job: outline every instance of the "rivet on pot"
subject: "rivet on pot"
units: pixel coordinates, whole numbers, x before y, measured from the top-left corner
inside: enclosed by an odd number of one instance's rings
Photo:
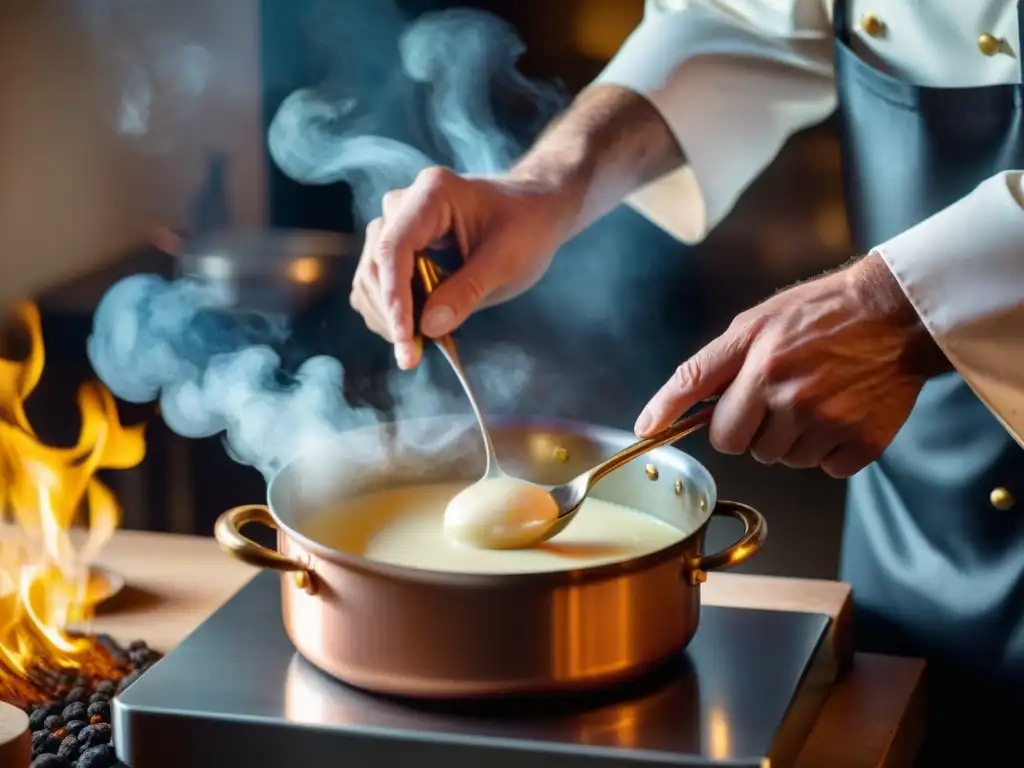
[[[315,591],[310,573],[305,570],[293,572],[292,576],[295,586],[308,594],[312,595]]]
[[[648,478],[653,481],[658,479],[659,475],[658,469],[652,464],[647,464],[645,468],[645,472]]]
[[[565,447],[561,446],[556,446],[553,452],[553,455],[556,461],[563,462],[567,461],[568,457],[568,451]]]
[[[674,484],[674,491],[677,496],[681,496],[683,493],[683,485],[681,480],[677,479]]]
[[[699,504],[701,511],[705,511],[707,508],[707,499],[705,498],[701,498]]]
[[[707,578],[707,574],[705,571],[697,569],[690,572],[690,582],[691,586],[698,586],[706,582]]]

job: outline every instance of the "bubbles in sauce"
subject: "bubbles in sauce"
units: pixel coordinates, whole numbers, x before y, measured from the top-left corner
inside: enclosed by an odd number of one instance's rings
[[[450,501],[467,488],[467,483],[413,485],[376,492],[300,517],[297,527],[299,533],[329,548],[400,566],[452,573],[503,574],[555,572],[630,560],[664,549],[684,538],[680,530],[649,515],[599,498],[589,497],[572,523],[551,540],[533,548],[500,550],[471,547],[454,541],[444,532],[444,516]]]
[[[447,506],[443,521],[445,534],[455,541],[469,546],[486,549],[518,549],[532,546],[538,543],[558,515],[559,509],[557,503],[547,491],[539,486],[510,477],[483,478],[455,495]]]

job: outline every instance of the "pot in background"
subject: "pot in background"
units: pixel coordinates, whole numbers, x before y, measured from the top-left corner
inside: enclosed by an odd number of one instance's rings
[[[175,277],[193,279],[210,288],[224,311],[294,316],[301,313],[324,296],[347,289],[355,263],[354,254],[358,254],[357,241],[350,236],[324,230],[268,229],[264,230],[226,230],[209,232],[183,241],[175,260]]]

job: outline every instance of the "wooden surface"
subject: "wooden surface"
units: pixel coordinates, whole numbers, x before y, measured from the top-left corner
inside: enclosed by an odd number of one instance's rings
[[[796,768],[862,768],[879,766],[894,768],[912,765],[920,744],[923,722],[923,700],[922,679],[924,664],[920,661],[879,655],[857,654],[852,672],[835,688],[818,718],[816,726],[804,746]],[[860,745],[870,745],[870,749],[862,749]]]
[[[223,554],[211,538],[121,531],[103,552],[99,563],[126,576],[129,585],[125,592],[94,621],[92,629],[125,641],[141,638],[160,650],[169,651],[250,579],[256,571]],[[857,654],[849,673],[834,687],[798,760],[798,768],[851,768],[910,765],[920,728],[920,690],[924,664],[915,660]],[[709,605],[812,612],[841,617],[849,605],[849,587],[837,582],[712,573],[702,588],[702,600]]]
[[[13,706],[0,701],[0,765],[4,768],[25,768],[29,765],[31,758],[31,747],[28,716],[21,710]]]

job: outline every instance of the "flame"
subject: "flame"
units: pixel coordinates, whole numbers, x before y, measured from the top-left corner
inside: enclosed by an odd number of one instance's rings
[[[95,477],[100,469],[126,469],[137,465],[145,455],[144,427],[122,427],[112,395],[95,381],[80,386],[77,395],[82,425],[76,445],[69,447],[52,447],[40,441],[27,417],[24,405],[42,377],[45,361],[40,315],[35,304],[23,303],[14,307],[14,318],[25,333],[30,347],[26,358],[17,361],[0,358],[0,700],[30,701],[41,672],[65,669],[92,671],[105,660],[91,638],[70,636],[68,626],[91,618],[88,596],[89,565],[112,536],[120,520],[120,509],[113,492]],[[81,526],[76,529],[74,523],[84,517],[84,541]]]

